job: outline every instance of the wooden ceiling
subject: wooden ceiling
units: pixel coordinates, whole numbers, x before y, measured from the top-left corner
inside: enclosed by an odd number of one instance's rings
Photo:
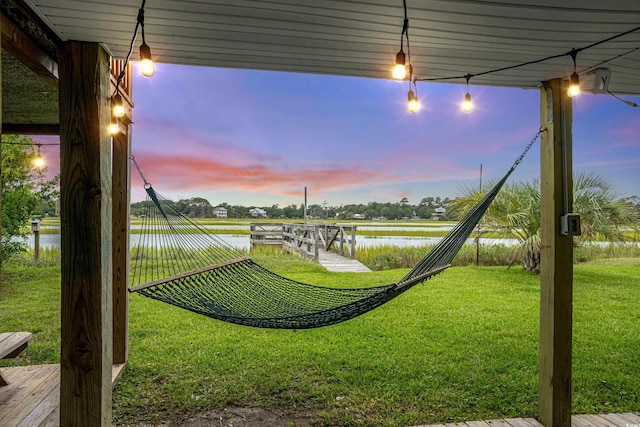
[[[355,76],[388,79],[392,63],[399,48],[404,14],[402,0],[147,0],[145,8],[145,36],[156,61],[176,64]],[[574,48],[581,48],[640,26],[640,0],[407,0],[411,56],[417,79],[431,79],[474,74],[568,52]],[[141,0],[2,0],[2,11],[14,13],[14,4],[23,6],[45,25],[39,34],[48,36],[35,41],[56,60],[49,43],[70,40],[101,42],[118,58],[126,58]],[[588,88],[593,78],[592,70],[601,67],[611,69],[610,90],[617,94],[640,95],[640,30],[580,52],[577,57],[577,67],[584,88]],[[569,76],[573,70],[572,58],[565,56],[550,61],[472,78],[470,84],[527,88],[537,88],[542,81]],[[5,100],[13,92],[6,81],[13,79],[3,71]],[[21,68],[3,53],[3,59],[14,71]],[[466,79],[461,77],[446,82],[464,84]],[[137,59],[140,34],[132,58]],[[51,118],[40,118],[41,123],[51,122]],[[47,103],[54,107],[48,92]]]

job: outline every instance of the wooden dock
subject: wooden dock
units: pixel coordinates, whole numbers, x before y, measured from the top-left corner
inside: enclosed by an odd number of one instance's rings
[[[338,272],[371,272],[371,270],[367,267],[355,259],[347,258],[332,252],[328,252],[324,250],[318,250],[318,262],[329,271]]]
[[[7,427],[52,427],[59,426],[60,388],[60,364],[47,364],[27,366],[3,368],[3,372],[9,381],[9,385],[0,387],[0,426]],[[112,371],[112,382],[114,385],[123,370],[124,365],[114,365]]]
[[[321,223],[250,223],[250,241],[251,247],[262,245],[278,245],[288,252],[297,254],[304,257],[317,260],[324,265],[335,264],[337,259],[326,260],[326,264],[320,261],[320,251],[331,252],[342,257],[346,257],[356,260],[356,234],[357,226],[353,225]],[[361,265],[360,270],[332,270],[335,271],[371,271],[367,269],[363,270]],[[360,263],[344,263],[353,267]]]
[[[628,412],[630,413],[616,414],[588,415],[573,415],[571,418],[571,427],[640,427],[640,414]],[[429,425],[413,426],[416,427],[545,427],[533,418],[509,418],[483,421],[472,421],[460,423],[452,423]]]

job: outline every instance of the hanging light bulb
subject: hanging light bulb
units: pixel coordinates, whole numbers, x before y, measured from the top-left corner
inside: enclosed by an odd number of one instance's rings
[[[401,50],[397,53],[396,58],[395,65],[393,69],[392,75],[395,80],[403,80],[406,76],[406,68],[405,64],[406,64],[405,54],[403,50]]]
[[[404,80],[406,76],[407,71],[405,66],[406,62],[406,57],[403,48],[404,39],[406,36],[408,54],[409,56],[409,64],[411,63],[410,58],[409,37],[408,32],[409,22],[407,14],[406,0],[403,1],[404,9],[404,17],[403,26],[400,38],[400,50],[396,55],[395,64],[393,69],[392,74],[393,79],[398,80]]]
[[[124,107],[122,98],[120,94],[119,93],[112,97],[112,113],[114,117],[119,118],[123,117],[124,116],[126,111]]]
[[[46,165],[45,159],[41,156],[40,147],[40,145],[38,145],[37,155],[33,158],[32,163],[33,167],[37,168],[38,169],[43,169]]]
[[[155,68],[154,64],[152,60],[150,48],[147,44],[143,42],[140,47],[140,70],[142,75],[146,77],[152,77],[155,72]]]
[[[471,99],[471,96],[469,90],[469,81],[472,76],[470,73],[465,76],[466,80],[467,92],[465,95],[464,100],[461,105],[463,111],[465,112],[469,112],[472,110],[473,106]]]
[[[40,157],[42,156],[38,156],[34,158],[32,163],[35,168],[40,169],[44,168],[46,163],[45,162],[44,158]]]
[[[576,71],[576,58],[579,50],[573,48],[570,53],[569,53],[573,61],[573,72],[570,77],[570,83],[569,87],[566,94],[570,97],[574,97],[580,94],[579,77]]]
[[[574,97],[580,94],[579,76],[575,71],[570,77],[570,83],[569,87],[567,91],[567,95],[570,97]]]
[[[407,107],[409,112],[413,114],[416,114],[420,109],[420,103],[418,98],[413,91],[413,90],[410,89],[408,93],[408,102]]]
[[[119,133],[119,126],[117,120],[116,121],[112,121],[109,126],[109,131],[111,135],[117,135],[115,134]]]
[[[465,95],[464,100],[462,103],[462,110],[465,112],[469,112],[472,110],[473,106],[470,93],[467,92]]]

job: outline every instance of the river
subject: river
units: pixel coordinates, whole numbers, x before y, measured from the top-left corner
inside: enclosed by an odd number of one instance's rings
[[[416,247],[437,244],[442,237],[397,236],[374,236],[356,235],[357,247],[363,247],[365,248],[379,246]],[[249,235],[223,234],[219,237],[232,246],[242,249],[248,250],[250,245],[249,239]],[[59,248],[61,243],[61,234],[40,234],[40,248]],[[484,244],[503,244],[511,246],[517,242],[513,239],[492,239],[484,238],[480,241]],[[130,243],[131,247],[136,247],[139,243],[142,235],[138,234],[131,234],[130,239]],[[30,235],[27,242],[32,248],[34,242],[33,235]],[[468,239],[468,244],[474,243],[475,239]],[[189,241],[189,235],[185,234],[185,241]]]

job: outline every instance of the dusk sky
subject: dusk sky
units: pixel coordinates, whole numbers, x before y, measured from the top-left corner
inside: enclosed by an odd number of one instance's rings
[[[305,185],[308,189],[310,205],[326,202],[333,206],[352,203],[399,202],[404,196],[414,205],[426,196],[457,197],[464,186],[477,185],[481,163],[484,181],[501,177],[539,129],[539,91],[470,86],[475,108],[470,114],[459,110],[466,90],[465,85],[417,83],[422,109],[416,116],[406,112],[407,83],[388,80],[164,65],[158,64],[155,76],[147,79],[134,72],[134,100],[133,153],[148,180],[163,197],[175,200],[204,196],[215,206],[223,202],[252,206],[302,204]],[[574,99],[573,151],[575,172],[595,170],[615,186],[620,196],[640,195],[640,108],[631,108],[611,96],[585,93]],[[535,146],[510,180],[529,181],[539,176],[539,145]],[[132,202],[144,199],[144,193],[139,175],[132,169]],[[51,172],[58,172],[58,147],[47,147],[42,150],[48,156]],[[640,103],[638,97],[622,97]]]

